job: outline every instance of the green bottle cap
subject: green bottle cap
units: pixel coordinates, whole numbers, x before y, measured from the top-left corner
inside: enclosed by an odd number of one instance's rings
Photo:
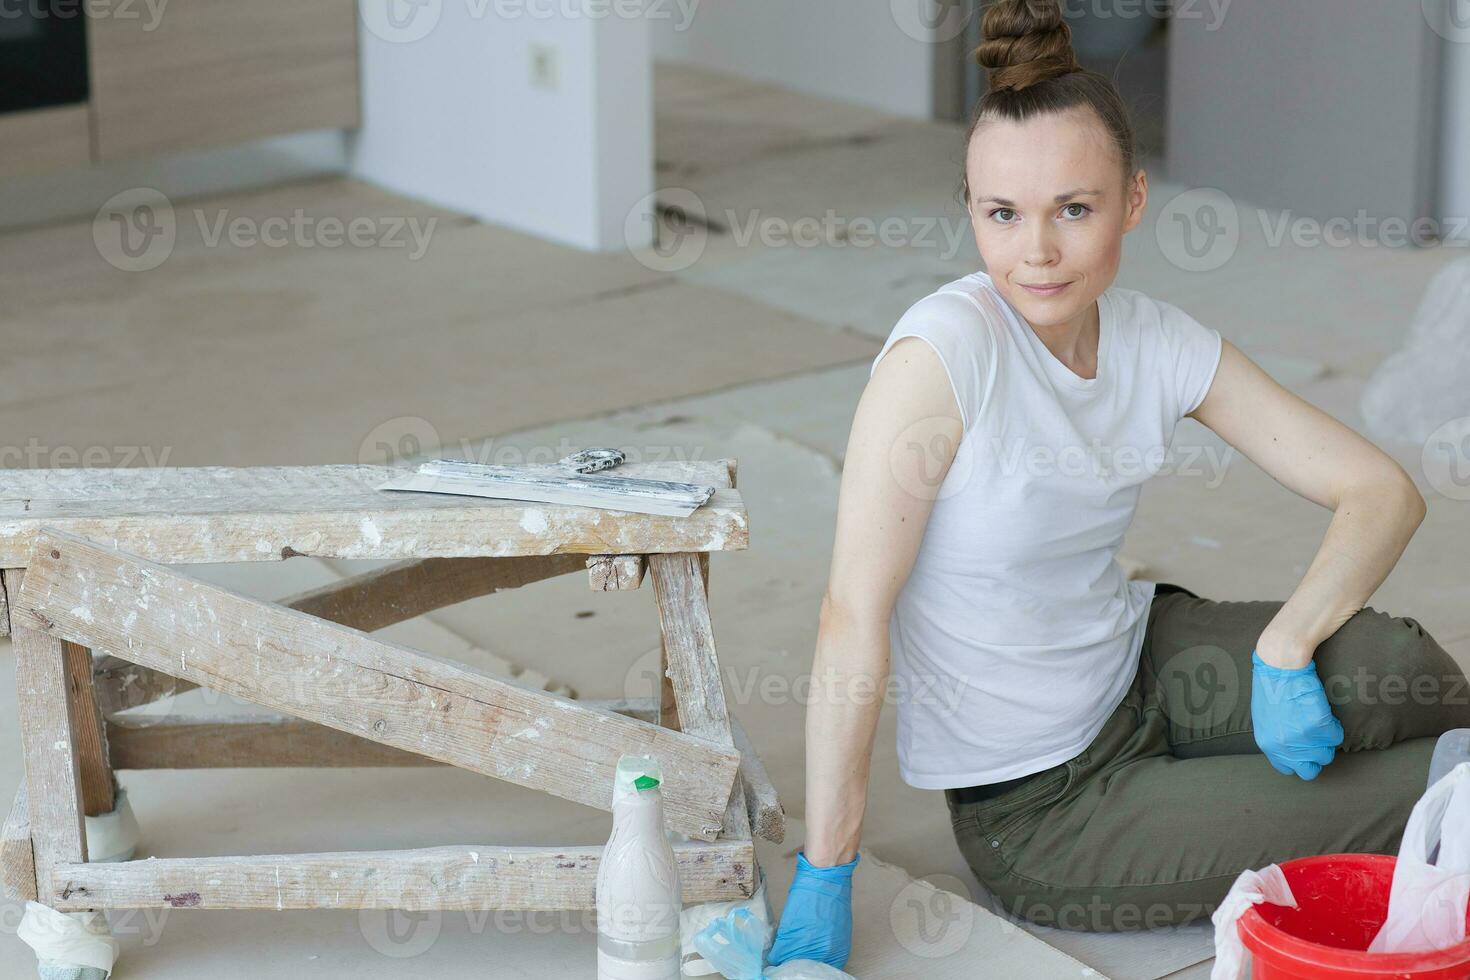
[[[640,775],[634,782],[634,786],[640,790],[649,789],[659,785],[659,780],[650,776],[645,775]]]

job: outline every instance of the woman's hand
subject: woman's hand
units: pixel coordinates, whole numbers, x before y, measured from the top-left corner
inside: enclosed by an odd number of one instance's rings
[[[842,969],[850,953],[852,925],[851,896],[851,877],[861,855],[844,864],[827,867],[816,867],[808,862],[803,851],[798,851],[797,870],[787,895],[778,931],[768,962],[773,966],[795,959],[815,960]]]
[[[1334,758],[1336,749],[1344,739],[1343,728],[1332,712],[1314,663],[1310,661],[1303,667],[1292,669],[1271,666],[1261,659],[1258,652],[1253,652],[1251,710],[1255,740],[1272,766],[1285,775],[1293,774],[1310,781]]]

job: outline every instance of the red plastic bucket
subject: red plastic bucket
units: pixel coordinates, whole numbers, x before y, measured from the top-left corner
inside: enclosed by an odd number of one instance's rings
[[[1237,927],[1243,943],[1252,954],[1252,980],[1370,980],[1463,980],[1470,977],[1470,939],[1449,948],[1423,953],[1369,954],[1366,949],[1386,918],[1396,857],[1372,854],[1331,854],[1284,861],[1280,865],[1299,907],[1294,908],[1258,902],[1238,919]]]

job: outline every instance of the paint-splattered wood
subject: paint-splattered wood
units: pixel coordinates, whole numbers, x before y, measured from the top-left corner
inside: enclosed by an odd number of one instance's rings
[[[11,470],[0,484],[0,566],[24,567],[40,527],[49,525],[148,559],[169,564],[277,560],[297,555],[373,559],[503,556],[563,553],[591,554],[734,550],[748,547],[747,516],[738,490],[724,488],[688,517],[655,516],[594,508],[375,490],[400,467],[339,465],[298,467]],[[690,462],[630,463],[609,472],[634,477],[685,479],[723,486],[729,474],[724,460]]]
[[[12,623],[12,641],[16,663],[16,683],[20,736],[27,784],[28,812],[40,902],[49,903],[51,896],[46,887],[53,864],[86,861],[86,853],[77,759],[70,729],[67,679],[61,638],[29,627],[25,621]],[[23,591],[26,572],[10,569],[3,572],[8,593],[17,600]]]
[[[669,555],[655,554],[647,556],[663,635],[668,676],[674,692],[681,730],[720,745],[735,747],[710,621],[707,593],[707,568],[701,565],[701,555],[686,553]],[[722,820],[722,836],[727,839],[750,839],[751,833],[743,786],[735,785]]]
[[[642,585],[646,564],[643,555],[599,555],[587,559],[590,588],[594,591],[613,591],[636,590]]]
[[[102,717],[94,690],[93,659],[90,649],[65,640],[63,647],[73,739],[76,753],[83,813],[87,816],[98,816],[114,810],[114,779],[109,759]]]
[[[594,909],[596,879],[603,848],[599,845],[507,846],[489,844],[372,852],[348,852],[190,858],[161,858],[102,864],[70,864],[57,867],[53,877],[59,897],[53,904],[62,911],[89,908],[173,908],[273,910],[393,908],[409,911],[514,909],[529,910]],[[673,844],[685,902],[727,901],[751,896],[755,887],[752,843],[721,840],[713,843],[679,842]]]
[[[715,839],[735,785],[740,754],[730,747],[579,705],[575,701],[522,687],[269,603],[261,602],[197,580],[179,572],[61,532],[43,531],[14,604],[16,623],[172,674],[223,693],[399,748],[609,811],[613,774],[621,753],[650,753],[659,758],[665,775],[667,819],[671,827],[699,840]]]
[[[535,555],[498,558],[442,559],[410,559],[280,600],[280,605],[369,633],[445,606],[579,570],[585,559],[579,555]],[[97,664],[95,686],[105,716],[194,689],[198,685],[116,658],[101,658]],[[515,666],[497,657],[505,666],[504,675],[513,675]],[[549,680],[542,687],[561,686]],[[529,686],[528,679],[518,678],[522,686]]]
[[[0,834],[0,884],[4,897],[13,901],[36,900],[35,867],[28,813],[26,787],[23,779]]]

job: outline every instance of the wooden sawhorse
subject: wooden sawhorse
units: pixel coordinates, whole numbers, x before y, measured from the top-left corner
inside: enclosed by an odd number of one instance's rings
[[[0,507],[0,629],[12,634],[26,777],[0,838],[5,891],[65,911],[118,908],[487,910],[593,909],[600,846],[454,846],[395,851],[156,859],[88,864],[82,818],[112,809],[118,769],[449,764],[608,810],[615,764],[622,753],[650,753],[662,764],[667,824],[689,838],[675,845],[686,902],[748,898],[759,880],[751,832],[779,842],[783,833],[782,809],[754,751],[728,713],[708,612],[708,553],[747,547],[747,520],[731,459],[708,462],[624,464],[616,475],[699,482],[719,487],[709,503],[683,518],[526,502],[378,491],[392,467],[360,466],[7,471]],[[637,589],[647,568],[655,590],[665,656],[661,697],[644,702],[571,700],[375,639],[370,632],[450,604],[586,568],[594,589]],[[398,560],[389,566],[277,603],[257,601],[193,578],[176,566],[194,563],[280,560],[295,556]],[[197,685],[272,708],[282,717],[244,722],[173,718],[142,728],[115,713]]]

